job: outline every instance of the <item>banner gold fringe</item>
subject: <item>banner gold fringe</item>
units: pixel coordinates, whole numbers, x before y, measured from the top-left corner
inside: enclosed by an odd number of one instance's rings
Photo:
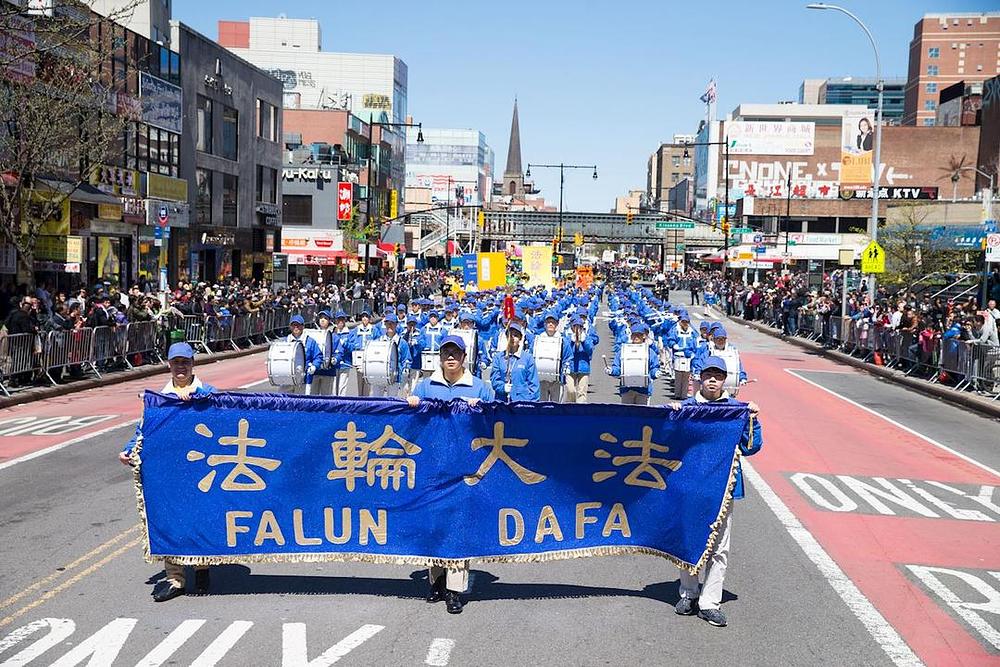
[[[711,532],[701,557],[696,564],[688,563],[668,553],[649,547],[637,545],[621,545],[550,551],[540,553],[496,555],[457,559],[436,558],[423,556],[343,552],[261,554],[241,554],[212,556],[151,555],[148,524],[141,474],[141,454],[143,438],[140,431],[131,455],[136,494],[136,503],[143,535],[143,558],[148,563],[166,560],[182,565],[202,566],[211,565],[346,562],[433,567],[464,567],[471,564],[508,563],[540,563],[591,557],[633,555],[647,555],[659,557],[696,577],[714,552],[724,520],[731,509],[741,453],[739,445],[735,447],[725,496],[716,519],[711,525]],[[753,417],[748,422],[750,449],[753,444]]]

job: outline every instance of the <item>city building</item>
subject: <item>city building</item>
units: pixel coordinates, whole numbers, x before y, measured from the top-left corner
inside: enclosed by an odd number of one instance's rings
[[[914,36],[910,43],[908,76],[906,85],[903,123],[909,125],[933,126],[936,122],[940,91],[957,82],[981,82],[1000,74],[1000,12],[978,12],[947,14],[926,14],[914,25]]]
[[[172,15],[172,0],[91,0],[89,3],[92,10],[101,15],[110,17],[117,23],[157,44],[176,50],[171,42],[170,22]]]
[[[192,213],[189,226],[170,230],[172,278],[210,282],[236,276],[261,280],[271,277],[271,254],[279,244],[282,150],[282,82],[180,22],[171,21],[172,43],[178,47],[182,60],[183,116],[189,123],[180,139],[180,176],[189,181],[188,198]]]
[[[689,148],[686,158],[684,147],[678,144],[691,143],[695,140],[694,135],[686,134],[674,134],[671,143],[662,143],[658,149],[651,155],[647,163],[647,184],[646,189],[648,206],[655,211],[666,211],[669,206],[669,190],[694,172],[692,152]]]
[[[820,104],[820,90],[827,79],[805,79],[800,86],[798,100],[798,104]]]
[[[816,89],[815,104],[856,105],[863,105],[874,111],[877,107],[878,92],[875,78],[861,78],[848,76],[822,80]],[[906,79],[901,77],[883,78],[883,99],[882,116],[885,124],[901,124],[903,114]],[[806,83],[818,80],[805,80],[800,88],[800,103],[805,103],[803,100]]]
[[[417,142],[418,128],[408,128],[406,154],[406,189],[430,190],[430,204],[435,205],[451,204],[480,206],[489,202],[492,194],[494,175],[494,154],[482,131],[471,129],[444,129],[423,127],[422,132],[423,142]]]
[[[535,186],[527,169],[523,167],[522,159],[519,122],[518,103],[516,99],[514,103],[506,163],[502,178],[493,184],[493,196],[489,204],[489,208],[501,210],[528,211],[550,211],[558,209],[547,204],[544,198],[532,196],[541,192]]]
[[[386,54],[337,53],[322,50],[320,23],[313,19],[252,17],[247,21],[218,21],[218,43],[278,78],[283,84],[283,107],[291,109],[332,109],[348,111],[365,122],[404,123],[407,117],[407,66],[399,57]],[[390,202],[392,189],[401,195],[405,182],[405,132],[400,128],[385,128],[385,137],[393,157],[385,161],[389,168],[388,190],[378,189],[373,200],[385,212]]]
[[[980,115],[982,104],[983,82],[969,82],[961,81],[941,90],[936,115],[935,124],[939,126],[957,126],[962,125],[971,126],[980,125]]]
[[[610,212],[622,215],[629,213],[637,214],[646,210],[646,190],[639,188],[633,188],[628,191],[627,195],[616,197],[614,206]]]

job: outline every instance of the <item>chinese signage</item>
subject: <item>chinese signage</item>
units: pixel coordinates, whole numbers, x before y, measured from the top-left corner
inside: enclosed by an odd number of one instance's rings
[[[176,178],[150,172],[147,176],[147,197],[178,202],[188,202],[188,180]]]
[[[394,188],[390,192],[390,218],[393,219],[397,218],[399,214],[398,211],[398,190]]]
[[[938,200],[938,187],[879,187],[879,198],[889,200]],[[845,200],[854,199],[873,199],[873,188],[869,187],[861,188],[841,188],[840,197]]]
[[[334,264],[337,258],[343,256],[343,231],[331,229],[318,229],[303,227],[299,228],[287,226],[282,228],[281,250],[288,255],[288,262],[292,264],[319,265]]]
[[[114,166],[100,165],[92,171],[90,183],[105,193],[120,195],[138,196],[139,178],[137,171]]]
[[[859,109],[845,112],[842,123],[841,138],[841,156],[840,185],[872,185],[873,150],[874,138],[874,125],[869,109]]]
[[[152,558],[176,558],[178,562],[233,562],[341,560],[424,564],[441,559],[536,562],[543,553],[547,559],[638,553],[655,554],[695,574],[707,563],[718,527],[727,510],[736,473],[737,447],[751,420],[746,405],[685,406],[678,410],[629,406],[565,405],[556,412],[525,404],[485,403],[471,411],[461,400],[411,409],[404,402],[306,397],[293,401],[277,394],[211,395],[194,405],[147,391],[144,397],[141,455],[137,477],[147,551]]]
[[[123,208],[121,204],[99,203],[98,206],[98,218],[105,220],[110,220],[114,221],[122,219]]]
[[[149,124],[178,134],[182,133],[182,88],[144,72],[140,72],[140,95],[142,107],[142,120]]]
[[[746,154],[767,155],[812,155],[815,147],[815,122],[730,121],[725,124],[726,139],[728,140],[730,154],[742,155]]]
[[[552,248],[548,246],[527,246],[522,248],[522,272],[528,276],[527,285],[532,286],[552,287]]]
[[[392,107],[391,99],[388,95],[382,94],[367,93],[363,95],[363,106],[368,109],[374,109],[387,111],[391,111]]]
[[[352,219],[353,199],[353,187],[351,183],[347,182],[338,182],[338,198],[337,221],[348,221]]]

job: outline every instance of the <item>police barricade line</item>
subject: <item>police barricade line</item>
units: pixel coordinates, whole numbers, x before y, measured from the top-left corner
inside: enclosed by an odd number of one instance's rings
[[[812,336],[813,339],[818,341],[824,339],[826,331],[825,330],[825,324],[826,318],[822,314],[816,313],[814,316]]]
[[[46,378],[53,384],[57,384],[57,379],[54,375],[61,375],[64,368],[72,369],[78,367],[89,370],[100,379],[100,373],[97,368],[94,353],[94,338],[95,328],[82,328],[68,331],[53,331],[48,333],[45,342],[42,360],[42,369]]]
[[[1000,347],[979,343],[962,343],[969,351],[969,371],[970,385],[973,390],[991,395],[995,401],[1000,395]]]
[[[37,356],[40,342],[34,333],[21,333],[0,336],[0,389],[6,397],[11,395],[6,385],[10,384],[17,376],[33,372],[38,369]]]
[[[146,322],[133,322],[126,325],[124,333],[125,341],[123,351],[126,365],[130,368],[134,368],[133,358],[137,355],[152,355],[155,360],[162,363],[158,348],[158,336],[159,330],[158,323],[154,321]]]
[[[184,315],[182,323],[184,332],[185,341],[191,345],[195,350],[200,349],[209,354],[213,354],[208,345],[208,328],[204,317],[199,315]]]
[[[808,339],[811,335],[815,319],[815,314],[810,312],[800,312],[798,316],[798,324],[796,333],[801,337]]]
[[[240,341],[249,340],[250,335],[249,326],[251,315],[247,314],[241,314],[231,318],[230,336],[229,341],[234,350],[240,349]]]
[[[107,362],[113,360],[121,355],[121,351],[118,346],[120,340],[115,328],[108,326],[100,326],[93,329],[93,342],[91,348],[91,352],[90,361],[100,370],[101,366]]]
[[[266,315],[267,311],[259,311],[255,313],[248,314],[247,335],[248,340],[252,345],[255,341],[263,343],[267,340],[265,335]]]
[[[941,341],[940,372],[947,375],[949,379],[954,380],[957,388],[962,388],[967,382],[969,356],[967,346],[961,341],[954,338]]]

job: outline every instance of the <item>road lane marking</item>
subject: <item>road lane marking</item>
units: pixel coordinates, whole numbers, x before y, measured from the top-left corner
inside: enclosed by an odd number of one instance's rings
[[[15,436],[26,436],[63,435],[115,418],[117,414],[72,416],[67,415],[42,417],[38,416],[30,416],[16,417],[0,420],[0,436],[8,437]]]
[[[857,371],[851,370],[822,369],[802,368],[787,368],[783,370],[793,373],[799,373],[803,372],[808,373],[822,373],[831,374],[852,375],[857,373]]]
[[[269,378],[264,378],[266,379],[254,381],[250,383],[239,386],[238,389],[248,389],[255,386],[269,382]]]
[[[33,602],[21,608],[0,620],[0,627],[4,627],[20,616],[37,607],[101,568],[115,558],[132,548],[142,543],[143,539],[141,535],[106,556],[50,590]]]
[[[129,535],[139,530],[142,526],[136,525],[124,531],[65,566],[48,576],[33,583],[23,590],[0,602],[0,609],[10,606],[31,592],[66,574],[80,565],[124,539]]]
[[[364,625],[335,644],[311,661],[308,659],[306,623],[284,623],[282,631],[282,667],[329,667],[345,656],[382,630],[385,626],[370,624]]]
[[[898,667],[917,667],[923,664],[897,632],[843,571],[749,462],[743,460],[743,472],[785,529],[800,547],[851,611],[865,627],[879,646]]]
[[[8,635],[0,643],[0,654],[32,635],[39,630],[50,629],[47,633],[2,663],[4,667],[21,667],[31,662],[47,651],[70,637],[76,630],[75,622],[70,619],[48,618],[42,618],[19,628]]]
[[[205,624],[206,620],[202,619],[189,619],[184,621],[176,628],[159,644],[137,663],[135,667],[160,667],[189,639]]]
[[[942,450],[947,452],[995,476],[1000,478],[1000,471],[986,465],[919,432],[897,421],[821,385],[798,374],[787,368],[783,370],[793,376],[842,400],[907,432]]]
[[[76,667],[89,658],[87,662],[88,667],[111,666],[124,646],[131,632],[139,620],[132,618],[117,618],[78,644],[49,667]]]
[[[232,648],[253,625],[251,621],[234,621],[192,662],[190,667],[214,667]]]
[[[107,427],[94,432],[82,435],[77,437],[24,455],[4,462],[0,463],[0,471],[62,449],[68,446],[82,442],[108,433],[120,428],[136,424],[140,420],[136,418]]]
[[[1000,614],[1000,592],[989,582],[968,572],[946,568],[917,565],[905,565],[928,588],[983,637],[995,650],[1000,651],[1000,630],[992,626],[979,612],[985,612],[994,615]],[[941,580],[942,575],[961,580],[968,588],[983,597],[987,601],[964,601]],[[990,575],[1000,581],[1000,572],[990,571]]]
[[[434,638],[430,646],[424,663],[433,667],[446,667],[449,662],[451,652],[455,645],[455,640],[444,638]]]

